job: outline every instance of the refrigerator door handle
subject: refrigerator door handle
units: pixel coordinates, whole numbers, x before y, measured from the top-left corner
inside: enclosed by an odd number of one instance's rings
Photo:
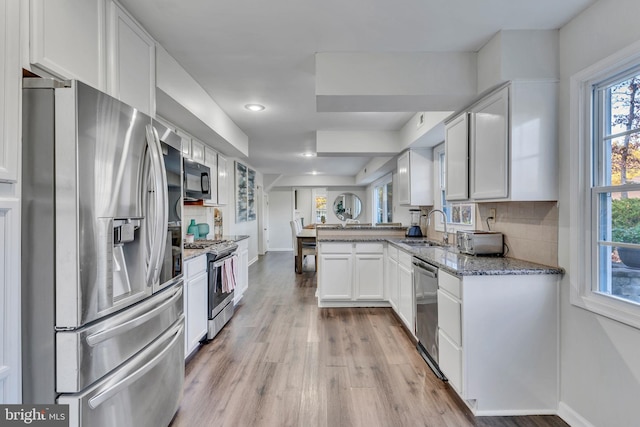
[[[151,286],[159,280],[162,259],[165,249],[165,235],[166,225],[168,221],[167,204],[167,181],[159,139],[155,130],[151,125],[147,125],[146,130],[146,136],[153,175],[155,179],[155,196],[153,202],[155,206],[153,218],[147,218],[152,229],[151,243],[151,250],[147,273],[147,283]]]
[[[171,328],[165,335],[174,335],[168,345],[164,345],[162,351],[141,367],[126,377],[92,397],[88,402],[91,409],[95,409],[103,403],[126,388],[139,379],[156,366],[171,349],[177,340],[181,338],[181,334],[184,328],[184,322],[178,321],[176,325]],[[164,336],[157,341],[152,350],[157,351],[158,344],[163,344],[165,340]],[[143,355],[138,356],[143,358]]]
[[[133,329],[147,321],[161,311],[172,305],[175,301],[181,297],[182,291],[182,287],[178,287],[171,293],[167,293],[165,300],[152,310],[148,311],[148,307],[144,304],[132,310],[132,315],[136,316],[135,318],[112,328],[94,333],[87,337],[86,342],[92,347],[93,347],[100,343],[113,337]]]

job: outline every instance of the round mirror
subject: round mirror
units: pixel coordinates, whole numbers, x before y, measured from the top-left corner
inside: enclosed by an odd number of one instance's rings
[[[341,221],[345,221],[349,219],[356,219],[360,216],[362,209],[362,203],[359,197],[352,193],[343,193],[337,196],[333,204],[333,210],[335,214]]]

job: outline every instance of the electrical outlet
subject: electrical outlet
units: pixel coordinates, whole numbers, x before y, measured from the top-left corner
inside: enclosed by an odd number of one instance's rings
[[[493,220],[495,222],[497,218],[496,215],[496,210],[495,208],[491,208],[489,211],[489,218],[490,216]]]

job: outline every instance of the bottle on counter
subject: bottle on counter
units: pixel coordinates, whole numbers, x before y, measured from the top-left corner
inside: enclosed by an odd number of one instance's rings
[[[195,219],[191,219],[190,224],[188,227],[187,232],[187,234],[191,234],[193,235],[195,239],[198,239],[200,237],[199,234],[199,229],[197,223],[196,225]]]

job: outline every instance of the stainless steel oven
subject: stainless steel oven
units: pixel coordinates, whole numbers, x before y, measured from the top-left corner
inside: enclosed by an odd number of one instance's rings
[[[438,268],[414,256],[413,261],[413,275],[416,309],[416,335],[418,339],[417,348],[423,358],[431,368],[438,378],[446,381],[446,377],[442,373],[438,365],[438,306],[437,301],[438,279]]]
[[[234,267],[237,263],[236,242],[218,245],[207,254],[208,260],[208,325],[207,340],[213,339],[232,317],[234,313],[234,290],[225,286],[224,279],[225,274],[235,275],[233,271],[229,272],[225,271]]]

